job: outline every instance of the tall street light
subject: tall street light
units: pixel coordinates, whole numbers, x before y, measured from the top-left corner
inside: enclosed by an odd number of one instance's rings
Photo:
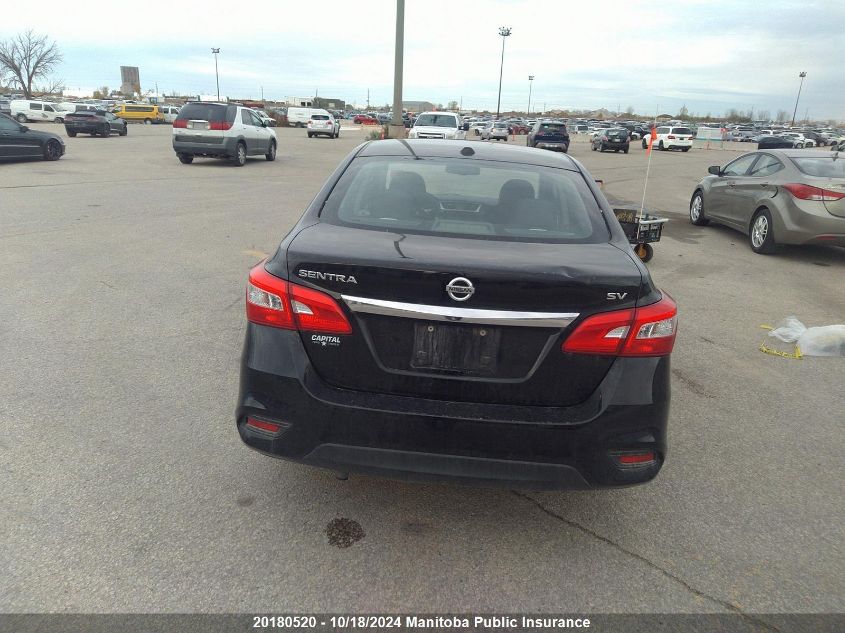
[[[527,114],[530,118],[531,95],[532,93],[533,82],[534,78],[533,74],[528,76],[529,82],[529,90],[528,107]]]
[[[217,95],[218,103],[220,100],[219,77],[218,71],[218,67],[217,56],[220,52],[220,48],[211,48],[211,52],[212,52],[215,58],[215,71],[217,90]]]
[[[500,27],[499,34],[502,38],[502,51],[500,69],[500,75],[498,96],[497,105],[497,111],[496,115],[498,120],[500,113],[501,92],[502,80],[503,65],[505,42],[506,37],[510,36],[512,32],[512,29],[507,27]]]
[[[804,71],[798,73],[801,80],[799,85],[799,89],[797,97],[791,125],[794,127],[797,110],[804,79],[808,74]]]

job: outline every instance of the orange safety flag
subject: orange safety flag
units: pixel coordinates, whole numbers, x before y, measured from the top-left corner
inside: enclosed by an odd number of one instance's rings
[[[655,127],[652,127],[650,132],[650,136],[648,146],[646,151],[646,155],[650,154],[652,150],[652,146],[654,142],[654,140],[656,136],[656,131]]]

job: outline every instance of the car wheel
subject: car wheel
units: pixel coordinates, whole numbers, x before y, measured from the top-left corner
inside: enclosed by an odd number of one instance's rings
[[[592,151],[597,151],[597,149],[594,143],[591,143],[591,147]]]
[[[102,127],[101,132],[101,136],[104,137],[108,138],[110,135],[110,125],[107,123]]]
[[[120,136],[126,136],[128,133],[128,127],[125,123],[124,125],[124,128],[119,133]]]
[[[77,133],[78,132],[72,131],[68,131],[67,133],[69,137],[76,137]]]
[[[53,161],[58,160],[61,156],[61,148],[58,141],[54,140],[49,140],[45,146],[44,151],[44,158],[49,161]]]
[[[144,120],[145,125],[150,125],[152,124],[152,120],[148,118]]]
[[[54,119],[54,123],[62,124],[64,123],[64,119],[62,117],[58,117]]]
[[[308,138],[313,138],[314,135],[313,134],[309,132],[310,133],[307,133]]]
[[[682,148],[683,153],[684,152],[688,152],[690,149],[689,147],[684,147],[686,148]]]
[[[642,147],[643,149],[647,149],[648,146],[646,141],[644,138],[642,141]]]
[[[335,136],[334,138],[338,139],[340,135],[340,131],[339,128],[335,134]]]
[[[15,117],[19,123],[25,123],[28,121],[27,120],[26,116],[22,113],[19,114]]]
[[[755,253],[762,254],[768,254],[773,253],[776,249],[776,243],[772,224],[771,215],[768,209],[763,208],[757,212],[752,220],[749,235],[750,246]]]
[[[265,157],[267,161],[274,161],[276,157],[277,149],[276,142],[272,140],[267,153]]]
[[[663,141],[660,141],[658,147],[660,151],[665,151],[666,148],[665,147]]]
[[[194,158],[192,155],[179,153],[181,154],[177,154],[177,156],[180,162],[184,164],[190,164],[192,163]]]
[[[238,142],[234,159],[233,160],[235,166],[241,167],[245,165],[247,156],[246,147],[243,142]]]
[[[628,154],[629,152],[629,148],[627,147],[623,149],[623,153]]]
[[[693,195],[690,204],[689,212],[690,222],[695,225],[700,226],[705,226],[709,224],[709,220],[705,215],[704,209],[703,194],[699,189]]]

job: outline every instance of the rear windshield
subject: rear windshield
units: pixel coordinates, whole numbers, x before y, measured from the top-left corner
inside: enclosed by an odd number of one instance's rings
[[[418,117],[416,121],[416,126],[424,126],[447,127],[453,128],[457,126],[456,118],[452,115],[430,114],[425,114]]]
[[[539,125],[538,131],[546,131],[554,133],[558,133],[565,129],[565,127],[563,124],[553,123],[543,123]]]
[[[508,128],[508,124],[506,123],[496,123],[495,122],[494,127],[500,129],[504,129]]]
[[[684,135],[688,135],[692,134],[692,132],[690,128],[684,127],[674,127],[676,128],[672,128],[672,133],[677,134]]]
[[[626,136],[627,138],[628,133],[628,129],[622,129],[618,128],[616,129],[608,129],[606,133],[609,136]]]
[[[837,178],[845,178],[845,158],[832,156],[828,157],[792,157],[791,159],[802,173],[811,176]]]
[[[317,115],[312,115],[311,118],[313,120],[329,120],[329,116],[327,115],[315,114]]]
[[[596,200],[578,172],[552,168],[502,162],[444,158],[364,157],[355,160],[343,175],[327,200],[321,215],[324,222],[390,232],[456,236],[493,240],[574,243],[596,243],[609,241],[609,233]]]
[[[236,106],[228,106],[217,104],[197,104],[191,103],[183,106],[179,112],[179,119],[198,120],[202,120],[211,122],[234,121],[236,109]]]

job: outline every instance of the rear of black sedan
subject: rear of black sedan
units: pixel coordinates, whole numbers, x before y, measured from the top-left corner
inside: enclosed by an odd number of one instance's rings
[[[644,265],[635,257],[610,207],[582,166],[567,156],[524,148],[437,141],[384,141],[361,145],[339,166],[274,255],[251,270],[246,295],[247,326],[236,420],[242,441],[266,454],[344,472],[363,472],[398,478],[448,480],[529,488],[583,488],[643,483],[657,475],[665,457],[669,397],[669,358],[674,344],[677,314],[674,301],[654,288]]]

